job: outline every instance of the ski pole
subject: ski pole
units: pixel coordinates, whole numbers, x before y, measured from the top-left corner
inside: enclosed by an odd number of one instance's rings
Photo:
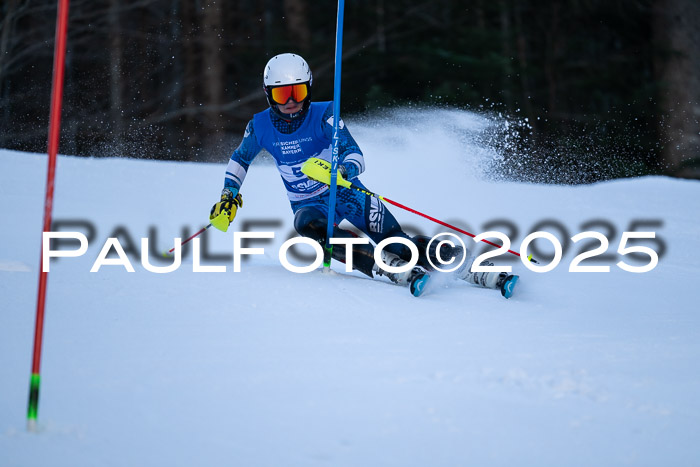
[[[210,222],[208,225],[204,227],[194,234],[185,240],[181,242],[180,247],[181,247],[190,241],[204,232],[213,225]],[[167,258],[168,257],[174,252],[175,248],[176,247],[174,247],[169,250],[168,251],[163,253],[163,256]]]
[[[213,226],[222,231],[226,232],[228,228],[230,223],[229,214],[226,212],[222,212],[216,217],[212,219],[210,223],[198,231],[188,238],[181,242],[180,247],[181,247]],[[172,254],[176,247],[174,247],[167,251],[163,253],[163,256],[167,258]]]
[[[451,229],[471,237],[475,237],[477,236],[457,227],[416,210],[397,202],[362,188],[349,182],[346,182],[350,185],[346,187],[363,193],[368,196],[374,197],[381,200],[405,210],[423,217]],[[482,239],[481,241],[495,247],[499,248],[502,246],[485,239]],[[510,250],[506,251],[519,257],[522,256],[517,252]],[[528,260],[536,264],[540,264],[529,255]]]
[[[441,225],[471,237],[475,239],[476,235],[428,215],[385,197],[353,184],[339,176],[338,185],[348,189],[353,189],[362,193],[368,196],[374,197],[405,210],[428,219]],[[317,158],[310,158],[302,166],[301,171],[309,178],[328,185],[330,184],[330,167],[327,161]],[[482,238],[481,241],[497,248],[501,248],[502,246]],[[507,252],[520,257],[519,253],[509,249]],[[536,264],[540,264],[529,255],[528,260]]]

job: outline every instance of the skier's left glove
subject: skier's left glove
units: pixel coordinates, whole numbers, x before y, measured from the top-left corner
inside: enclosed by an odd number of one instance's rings
[[[330,185],[331,181],[331,167],[330,163],[322,159],[311,157],[302,166],[301,171],[310,179],[315,180]],[[344,178],[342,165],[338,172],[337,181],[338,186],[342,186],[347,188],[351,188],[351,183]]]
[[[211,224],[218,229],[226,232],[230,224],[235,217],[238,208],[242,206],[242,198],[240,192],[235,195],[227,188],[222,191],[221,200],[213,206],[210,212],[210,216]]]
[[[348,161],[341,163],[338,167],[338,173],[346,180],[353,180],[359,175],[360,169],[356,164]]]

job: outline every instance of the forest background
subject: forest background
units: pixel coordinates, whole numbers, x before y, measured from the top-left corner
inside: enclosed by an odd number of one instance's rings
[[[517,143],[501,146],[504,157],[497,170],[508,178],[549,183],[587,183],[605,179],[651,174],[700,178],[700,1],[694,0],[473,0],[349,0],[346,4],[341,114],[360,118],[390,111],[394,118],[425,107],[448,107],[473,111],[509,124],[496,127],[518,134]],[[332,100],[337,2],[329,0],[72,0],[70,4],[68,51],[60,153],[87,156],[101,155],[191,161],[226,161],[239,142],[250,117],[267,106],[262,89],[262,70],[269,57],[292,51],[305,57],[314,71],[313,100]],[[0,147],[45,153],[46,146],[57,0],[0,0]],[[492,144],[499,146],[500,134],[491,134]]]

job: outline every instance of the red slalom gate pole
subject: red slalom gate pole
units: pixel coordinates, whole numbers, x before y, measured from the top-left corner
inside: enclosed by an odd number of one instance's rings
[[[56,28],[50,118],[48,142],[48,169],[44,207],[44,221],[43,225],[39,272],[39,281],[35,327],[32,368],[31,372],[27,422],[28,431],[36,431],[36,422],[38,411],[38,405],[40,382],[40,368],[46,293],[48,272],[43,271],[43,232],[50,232],[52,221],[52,214],[56,160],[59,145],[60,133],[60,126],[65,68],[65,61],[69,4],[69,0],[58,0],[57,24]]]

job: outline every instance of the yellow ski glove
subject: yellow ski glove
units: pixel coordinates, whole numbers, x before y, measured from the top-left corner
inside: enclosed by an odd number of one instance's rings
[[[242,197],[239,192],[234,198],[231,191],[226,189],[222,192],[221,201],[217,202],[212,208],[210,212],[210,219],[212,226],[224,232],[226,232],[230,224],[235,217],[238,208],[242,206]]]

